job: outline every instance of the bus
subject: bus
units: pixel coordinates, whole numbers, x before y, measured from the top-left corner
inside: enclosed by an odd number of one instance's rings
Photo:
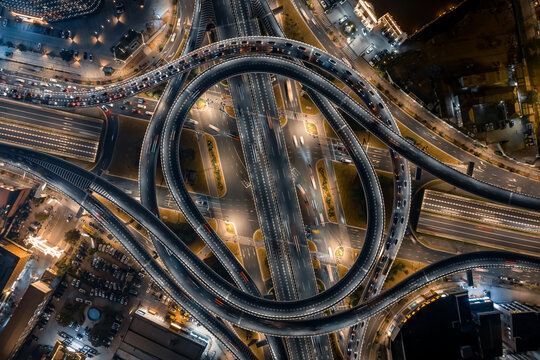
[[[82,227],[83,230],[87,233],[92,236],[94,236],[96,232],[96,230],[85,224]]]
[[[285,84],[285,86],[287,93],[288,98],[291,103],[293,100],[292,87],[289,82],[290,81],[286,81]]]

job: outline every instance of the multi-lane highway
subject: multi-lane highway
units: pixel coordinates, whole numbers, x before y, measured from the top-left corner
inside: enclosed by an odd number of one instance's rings
[[[469,242],[478,245],[501,249],[511,250],[533,254],[540,254],[540,236],[531,234],[524,233],[502,228],[496,227],[488,223],[480,224],[429,213],[421,213],[417,227],[417,232],[441,237],[465,242]]]
[[[205,307],[229,322],[241,327],[277,336],[309,336],[325,334],[353,325],[383,310],[419,288],[448,274],[478,267],[504,267],[540,271],[540,258],[505,252],[479,252],[452,257],[429,266],[411,276],[401,283],[375,298],[348,310],[328,316],[323,319],[313,318],[298,320],[279,320],[265,319],[230,306],[220,300],[216,302],[216,297],[205,287],[197,284],[197,280],[184,273],[186,277],[180,285],[186,293],[194,297],[195,301],[205,303]],[[129,196],[100,178],[68,162],[43,154],[9,145],[0,144],[0,160],[37,176],[46,181],[84,207],[125,245],[131,253],[149,272],[168,293],[172,293],[176,285],[163,271],[159,272],[154,269],[155,262],[138,243],[133,244],[123,232],[130,233],[104,206],[92,207],[93,203],[85,191],[94,191],[121,206],[150,232],[164,242],[169,249],[176,251],[175,235],[155,217]]]
[[[8,100],[0,100],[0,111],[2,115],[0,119],[0,141],[16,144],[62,156],[93,162],[97,154],[103,123],[101,119],[55,110],[41,108],[37,106]]]
[[[354,291],[372,270],[377,272],[382,262],[386,263],[395,256],[407,222],[410,193],[410,180],[404,157],[444,180],[478,196],[535,211],[540,211],[540,199],[485,183],[447,166],[410,144],[400,135],[388,109],[376,92],[361,76],[335,57],[301,42],[280,38],[254,36],[220,41],[189,53],[190,46],[179,59],[147,73],[103,89],[68,93],[54,93],[3,85],[5,95],[57,108],[93,106],[123,99],[175,77],[165,93],[166,102],[161,102],[148,129],[141,157],[141,199],[146,208],[107,181],[68,162],[30,150],[0,143],[0,159],[44,180],[80,204],[112,233],[165,291],[220,338],[238,358],[253,358],[251,352],[222,322],[213,317],[211,313],[237,326],[267,334],[274,350],[280,347],[273,337],[307,337],[327,334],[364,321],[421,287],[450,273],[478,267],[506,267],[540,271],[540,259],[506,252],[482,252],[453,257],[431,265],[382,294],[369,299],[381,285],[384,276],[371,277],[365,301],[352,309],[321,318],[320,314]],[[290,176],[290,169],[275,171],[277,163],[259,162],[260,157],[283,146],[283,135],[272,128],[280,125],[274,103],[264,103],[263,96],[272,92],[265,79],[261,73],[285,76],[304,84],[344,144],[354,163],[364,186],[368,211],[368,227],[361,253],[348,274],[326,291],[303,299],[291,273],[293,262],[304,258],[302,251],[305,239],[295,244],[294,229],[298,224],[280,224],[280,214],[268,191],[276,191],[273,177]],[[209,88],[225,78],[249,75],[250,88],[234,83],[230,92],[243,104],[235,106],[240,131],[246,159],[258,167],[250,171],[255,201],[258,207],[262,198],[268,205],[260,217],[261,225],[268,224],[267,234],[275,235],[273,247],[279,237],[287,242],[271,261],[285,261],[285,265],[273,266],[284,271],[275,279],[284,279],[283,294],[275,301],[259,297],[258,290],[246,272],[207,224],[185,188],[178,166],[177,149],[182,125],[194,102]],[[158,143],[161,151],[163,169],[176,201],[190,223],[209,245],[237,283],[238,288],[218,276],[182,243],[158,218],[154,180]],[[380,186],[372,167],[356,136],[329,102],[345,112],[389,147],[392,151],[395,186],[394,210],[386,239],[383,240],[384,212]],[[92,191],[103,196],[124,210],[148,231],[168,271],[161,268],[141,245],[136,242],[121,222],[91,196]],[[298,60],[310,63],[348,85],[364,102],[365,108],[316,72],[301,65]],[[264,24],[279,35],[278,30],[265,1],[254,1],[253,7]],[[212,66],[184,88],[172,102],[174,94],[179,91],[188,71],[202,65],[209,65],[216,60],[225,60]],[[281,201],[293,205],[284,215],[296,214],[293,181],[288,179],[282,193],[287,194]],[[193,27],[189,39],[195,42],[204,31],[202,25]],[[238,24],[242,34],[253,33],[245,27],[253,25],[251,18]],[[234,2],[235,16],[247,11],[243,2]],[[273,131],[271,146],[261,143]],[[254,104],[258,111],[250,113],[248,103]],[[299,251],[291,256],[291,249],[299,245]],[[265,113],[271,118],[266,120],[259,113]]]
[[[335,57],[307,44],[289,39],[262,37],[251,37],[244,39],[228,39],[200,48],[196,52],[185,55],[167,65],[125,82],[113,85],[103,90],[74,93],[67,98],[64,93],[53,93],[40,100],[43,105],[55,107],[88,106],[120,100],[154,86],[203,64],[221,58],[256,53],[297,58],[310,63],[330,73],[353,89],[364,92],[366,97],[370,99],[373,95],[367,91],[376,92],[357,72],[351,71],[347,65]],[[344,92],[339,92],[339,98],[334,98],[337,105],[348,104],[350,114],[359,120],[364,127],[389,147],[424,169],[447,182],[479,196],[503,203],[533,210],[540,209],[540,199],[494,186],[466,175],[443,164],[409,143],[375,118],[351,99]],[[375,113],[379,113],[380,105],[370,100]],[[358,119],[357,115],[364,115],[367,119]],[[74,102],[71,96],[79,98]]]
[[[431,190],[427,190],[424,194],[422,205],[422,210],[448,217],[460,218],[464,220],[506,228],[524,232],[532,233],[540,236],[540,218],[537,213],[491,203],[466,197]]]

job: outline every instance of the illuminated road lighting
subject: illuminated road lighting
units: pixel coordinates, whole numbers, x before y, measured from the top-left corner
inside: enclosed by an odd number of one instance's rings
[[[29,236],[27,240],[27,242],[37,249],[41,252],[47,255],[51,255],[54,257],[59,258],[64,251],[65,250],[61,250],[56,246],[52,247],[47,244],[47,240],[45,239],[41,239],[41,236]]]

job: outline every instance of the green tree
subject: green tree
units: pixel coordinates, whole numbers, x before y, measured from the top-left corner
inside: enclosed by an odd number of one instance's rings
[[[80,239],[80,231],[76,229],[73,229],[66,232],[64,237],[65,241],[72,244],[76,242]]]
[[[526,94],[526,98],[525,103],[532,105],[533,105],[539,102],[540,101],[540,97],[538,92],[535,90],[529,90]]]
[[[49,216],[49,215],[43,212],[42,212],[35,214],[35,220],[39,222],[42,222],[46,220]]]

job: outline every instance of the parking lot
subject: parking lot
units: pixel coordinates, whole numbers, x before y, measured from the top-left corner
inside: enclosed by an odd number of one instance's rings
[[[142,0],[117,0],[116,2],[107,1],[94,13],[80,18],[42,25],[20,22],[4,8],[1,18],[2,24],[2,53],[0,58],[9,59],[8,52],[17,53],[17,59],[28,59],[27,63],[48,68],[56,63],[58,69],[66,73],[81,73],[90,78],[95,77],[104,77],[102,67],[107,66],[119,69],[124,65],[120,62],[116,62],[110,49],[131,29],[138,31],[143,31],[149,35],[155,32],[164,25],[164,17],[171,16],[172,0],[156,0],[151,2]],[[8,42],[14,45],[7,49]]]
[[[117,334],[122,330],[123,320],[128,318],[130,312],[139,300],[134,298],[138,296],[141,289],[144,293],[147,283],[144,274],[125,252],[118,243],[105,237],[102,241],[92,240],[87,236],[83,236],[82,240],[73,253],[72,264],[76,271],[72,274],[68,274],[56,290],[50,303],[44,311],[33,332],[32,345],[42,344],[47,346],[54,345],[55,340],[60,340],[74,348],[82,350],[90,357],[96,356],[103,359],[111,359],[115,350],[115,342],[119,341]],[[85,223],[82,233],[95,231],[95,235],[105,234],[99,225],[92,223]],[[100,319],[92,320],[89,316],[87,311],[92,308],[98,309],[101,314]],[[57,321],[64,322],[63,316],[67,313],[73,314],[73,320],[60,325]],[[82,321],[77,321],[80,312],[84,315]],[[99,239],[99,235],[93,237]]]

